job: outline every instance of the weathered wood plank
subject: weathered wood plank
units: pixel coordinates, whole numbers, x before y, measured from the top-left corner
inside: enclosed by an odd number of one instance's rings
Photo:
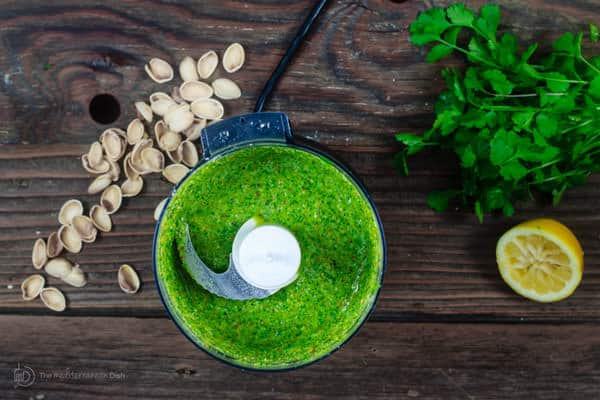
[[[391,165],[395,131],[422,130],[430,123],[432,103],[442,84],[436,73],[440,67],[423,62],[423,51],[408,44],[407,27],[418,11],[425,8],[424,2],[357,1],[345,0],[331,3],[310,40],[305,45],[275,93],[269,109],[288,111],[299,136],[316,140],[347,162],[364,179],[382,215],[389,244],[389,262],[384,289],[374,318],[395,320],[443,318],[465,320],[521,319],[586,321],[600,318],[599,265],[600,177],[594,176],[586,187],[570,192],[559,208],[523,205],[515,219],[491,218],[480,226],[469,212],[450,212],[438,216],[425,206],[426,192],[450,185],[456,178],[452,161],[443,155],[424,155],[411,161],[411,177],[398,177]],[[247,47],[248,66],[234,76],[244,90],[244,98],[228,104],[228,113],[249,112],[259,91],[309,6],[309,0],[262,2],[211,1],[148,3],[140,0],[114,3],[63,0],[50,3],[5,1],[0,12],[0,73],[0,249],[0,313],[47,313],[38,302],[25,303],[19,300],[18,284],[33,270],[29,265],[30,249],[34,239],[57,229],[56,214],[62,202],[75,196],[90,206],[98,197],[84,194],[89,181],[77,158],[104,127],[92,121],[87,109],[90,98],[99,93],[113,93],[124,109],[117,125],[124,126],[133,115],[132,104],[158,88],[142,72],[143,61],[154,55],[175,61],[188,53],[197,56],[209,48],[221,50],[231,41],[242,41]],[[150,177],[141,196],[127,201],[122,212],[114,217],[115,229],[74,257],[90,275],[90,284],[84,289],[66,288],[73,313],[82,315],[164,315],[155,290],[150,267],[153,207],[169,191],[169,186],[156,177]],[[557,305],[535,305],[512,294],[500,280],[494,264],[493,247],[499,234],[516,221],[542,215],[558,218],[573,228],[585,247],[587,265],[583,283],[572,298]],[[600,1],[558,2],[537,0],[532,2],[499,1],[506,16],[504,28],[518,31],[522,37],[549,43],[559,32],[584,28],[583,22],[600,20]],[[145,285],[141,294],[131,297],[120,293],[115,282],[116,269],[121,262],[130,262],[140,270]]]
[[[301,392],[304,398],[371,399],[530,399],[596,399],[600,386],[600,374],[597,363],[600,356],[600,328],[596,325],[574,325],[544,326],[540,325],[369,323],[346,346],[326,360],[306,368],[283,374],[244,372],[211,359],[186,340],[168,320],[161,319],[5,316],[0,321],[3,339],[0,345],[0,387],[3,399],[21,399],[41,394],[47,399],[166,399],[199,397],[203,399],[296,399]],[[12,373],[19,363],[36,371],[37,381],[29,388],[13,388]],[[59,376],[42,379],[41,372]],[[70,370],[71,377],[59,377]],[[101,376],[113,372],[113,379]],[[84,379],[85,373],[98,375]]]

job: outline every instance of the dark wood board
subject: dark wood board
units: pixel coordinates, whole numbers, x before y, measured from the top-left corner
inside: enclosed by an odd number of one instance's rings
[[[216,399],[295,399],[299,398],[368,399],[437,399],[441,400],[506,399],[597,399],[600,374],[597,363],[600,356],[600,328],[595,325],[477,324],[415,323],[369,323],[343,348],[324,361],[295,371],[281,373],[245,372],[215,361],[188,342],[168,320],[152,318],[73,317],[69,318],[6,316],[1,346],[0,372],[9,379],[0,379],[3,399],[22,399],[42,395],[47,399],[164,399],[187,398]],[[30,387],[13,389],[12,374],[19,364],[32,368],[37,379]]]
[[[85,193],[91,177],[82,169],[79,157],[107,126],[93,121],[87,108],[95,94],[110,93],[120,101],[121,117],[112,125],[125,127],[134,115],[133,103],[162,87],[149,80],[143,71],[144,62],[155,55],[175,63],[187,54],[197,57],[211,48],[221,53],[230,42],[242,41],[247,51],[247,65],[233,77],[244,90],[242,99],[226,103],[227,116],[251,111],[259,91],[312,4],[309,0],[94,1],[60,0],[49,2],[4,0],[0,7],[0,315],[0,366],[8,371],[16,362],[31,363],[38,351],[40,367],[83,366],[103,372],[112,368],[130,371],[125,384],[39,385],[47,398],[172,398],[167,388],[176,388],[184,398],[199,393],[208,398],[292,398],[296,392],[310,397],[437,398],[566,398],[595,398],[598,386],[598,324],[600,313],[600,175],[593,176],[588,184],[567,194],[560,206],[520,204],[515,218],[489,217],[480,225],[468,209],[436,214],[426,206],[427,192],[453,185],[457,179],[455,161],[446,154],[428,153],[410,160],[411,176],[398,176],[391,163],[398,148],[393,136],[398,131],[423,131],[431,124],[433,99],[443,88],[438,65],[424,63],[425,50],[409,45],[407,29],[418,12],[429,6],[449,3],[433,1],[346,0],[332,1],[280,84],[266,108],[289,113],[297,136],[317,141],[356,171],[368,188],[381,214],[388,243],[388,263],[383,290],[371,321],[347,347],[327,361],[291,374],[260,375],[230,369],[196,351],[168,322],[154,284],[151,267],[152,215],[154,207],[172,188],[157,176],[148,177],[142,195],[128,200],[113,220],[116,228],[72,258],[88,273],[89,283],[84,289],[67,287],[52,279],[68,295],[69,307],[63,319],[38,302],[21,302],[19,284],[31,272],[31,247],[35,239],[58,229],[57,212],[66,199],[79,198],[89,207],[99,199]],[[582,284],[571,298],[553,305],[536,304],[516,296],[500,279],[494,260],[494,243],[505,230],[522,220],[543,216],[557,218],[572,228],[584,246],[586,267]],[[586,29],[586,22],[600,22],[600,1],[499,1],[504,15],[501,28],[547,47],[561,32]],[[141,293],[127,296],[116,285],[116,270],[121,263],[134,264],[144,280]],[[1,398],[30,398],[36,391],[10,391],[2,393]],[[73,348],[64,337],[76,337]],[[0,377],[0,387],[13,388]],[[446,61],[459,66],[459,58]]]

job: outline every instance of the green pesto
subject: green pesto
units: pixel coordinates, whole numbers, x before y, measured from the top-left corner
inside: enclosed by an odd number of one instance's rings
[[[161,289],[171,312],[189,336],[210,352],[239,365],[261,369],[279,369],[304,364],[323,356],[339,346],[360,324],[372,306],[379,286],[382,269],[382,240],[376,219],[368,202],[354,184],[328,160],[299,149],[277,145],[263,145],[245,148],[214,159],[200,168],[182,184],[167,207],[159,230],[156,253],[157,273]],[[218,272],[227,269],[233,239],[239,227],[252,216],[262,216],[266,221],[287,227],[297,238],[301,246],[302,258],[298,280],[266,299],[245,301],[226,300],[208,293],[187,274],[179,258],[176,236],[182,233],[184,219],[188,222],[195,249],[206,264]]]

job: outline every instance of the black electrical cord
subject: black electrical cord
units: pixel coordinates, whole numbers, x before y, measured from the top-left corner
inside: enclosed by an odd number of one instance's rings
[[[306,37],[311,27],[328,1],[329,0],[319,0],[309,14],[282,58],[265,85],[256,103],[254,111],[259,112],[263,111],[266,101],[277,84],[278,81],[291,61],[295,53]]]

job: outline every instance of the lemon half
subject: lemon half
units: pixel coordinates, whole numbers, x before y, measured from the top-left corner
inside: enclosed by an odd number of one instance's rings
[[[497,243],[496,256],[500,273],[505,282],[517,293],[532,300],[540,302],[553,302],[561,300],[571,295],[580,283],[583,271],[583,250],[575,235],[565,226],[557,221],[550,219],[534,219],[515,226],[504,234]]]

